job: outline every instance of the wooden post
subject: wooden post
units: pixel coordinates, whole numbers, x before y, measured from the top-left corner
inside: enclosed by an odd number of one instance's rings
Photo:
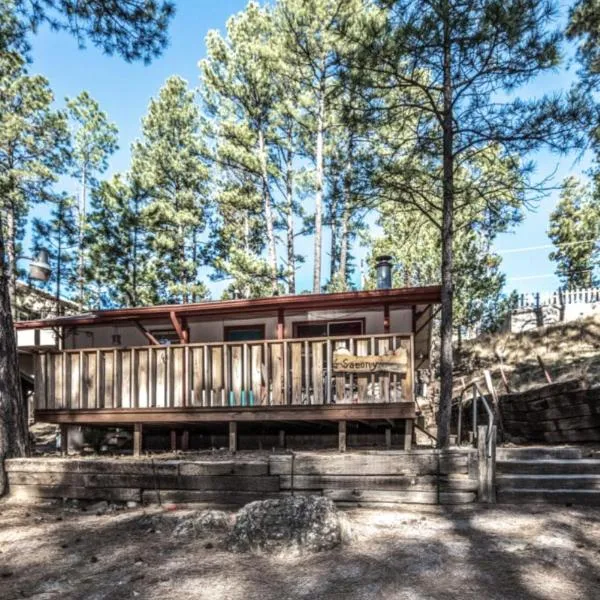
[[[496,426],[492,426],[491,437],[490,441],[487,436],[487,426],[483,425],[478,427],[477,447],[478,467],[478,501],[484,503],[496,503],[495,482],[496,434],[497,436],[497,430]]]
[[[388,334],[390,331],[390,309],[389,304],[384,304],[384,333]]]
[[[143,427],[141,423],[134,424],[133,445],[133,456],[138,457],[142,454],[143,440]]]
[[[281,448],[285,448],[286,447],[285,434],[285,430],[281,429],[283,430],[279,430],[279,445]]]
[[[405,423],[404,446],[404,450],[410,450],[412,446],[413,424],[413,419],[405,419]]]
[[[173,428],[170,432],[170,446],[171,452],[176,452],[177,448],[177,431]]]
[[[237,450],[237,423],[232,420],[229,424],[229,448],[230,452],[235,453]]]
[[[62,456],[66,456],[68,453],[68,446],[69,436],[68,434],[69,430],[69,426],[63,423],[60,427],[61,442],[60,447]]]
[[[346,421],[339,421],[338,426],[338,432],[339,452],[345,452],[347,447],[346,440],[347,442],[347,437],[346,433],[347,433]]]
[[[385,431],[385,442],[386,448],[391,448],[392,444],[392,432],[391,428],[386,428]]]
[[[181,450],[184,451],[188,451],[189,449],[189,430],[185,429],[182,433],[181,442]]]

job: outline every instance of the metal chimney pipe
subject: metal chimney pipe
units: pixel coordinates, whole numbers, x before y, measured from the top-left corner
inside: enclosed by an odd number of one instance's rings
[[[381,255],[376,258],[377,288],[380,289],[390,289],[392,286],[392,256],[388,255]]]

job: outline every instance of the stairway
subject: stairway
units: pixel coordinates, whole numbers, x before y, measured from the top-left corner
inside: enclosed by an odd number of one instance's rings
[[[496,461],[497,502],[518,504],[525,503],[574,504],[600,505],[600,453],[582,448],[564,447],[497,448]]]

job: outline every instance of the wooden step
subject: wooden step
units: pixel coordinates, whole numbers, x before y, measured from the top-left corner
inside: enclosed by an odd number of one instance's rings
[[[532,503],[561,504],[572,504],[576,505],[583,504],[600,506],[600,490],[564,490],[542,489],[515,489],[503,491],[499,490],[497,496],[497,503],[521,504]]]
[[[566,460],[511,460],[497,461],[496,467],[497,475],[510,474],[525,475],[529,474],[568,475],[600,475],[600,459],[582,459],[576,460],[568,459]]]
[[[583,451],[580,447],[566,446],[557,447],[538,446],[510,448],[497,447],[496,454],[497,461],[514,460],[574,460],[583,458]]]
[[[525,489],[577,490],[600,490],[600,475],[547,475],[502,475],[497,478],[497,487],[499,491]]]

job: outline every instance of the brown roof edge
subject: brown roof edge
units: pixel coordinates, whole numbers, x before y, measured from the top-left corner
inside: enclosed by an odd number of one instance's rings
[[[67,327],[149,319],[168,318],[171,313],[181,316],[217,315],[227,313],[239,313],[262,312],[280,309],[287,310],[342,308],[352,306],[361,307],[384,303],[413,305],[418,304],[438,304],[441,300],[441,286],[428,286],[423,287],[360,291],[325,294],[306,294],[285,296],[273,296],[264,298],[211,301],[193,304],[165,305],[96,311],[80,315],[48,319],[16,322],[14,327],[19,330],[36,329],[48,327]]]

